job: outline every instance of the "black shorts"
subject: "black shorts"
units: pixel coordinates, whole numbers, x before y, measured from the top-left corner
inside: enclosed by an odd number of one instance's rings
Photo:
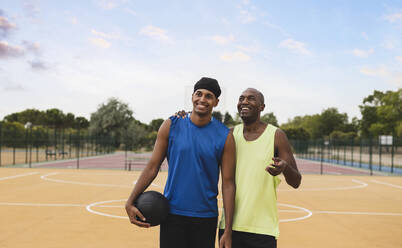
[[[277,246],[277,241],[275,237],[273,236],[253,233],[236,231],[232,231],[232,248],[276,248]],[[223,235],[224,231],[225,230],[220,229],[219,232],[219,240],[222,235]]]
[[[217,225],[217,217],[209,218],[205,218],[191,217],[169,214],[167,221],[166,221],[160,225],[160,248],[214,248],[215,246],[216,235]]]

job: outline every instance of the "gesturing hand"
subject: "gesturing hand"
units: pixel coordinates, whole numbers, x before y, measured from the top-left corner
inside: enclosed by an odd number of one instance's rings
[[[273,176],[276,176],[280,174],[284,171],[288,164],[285,160],[283,160],[278,157],[272,157],[273,163],[269,165],[271,166],[267,166],[265,170]]]

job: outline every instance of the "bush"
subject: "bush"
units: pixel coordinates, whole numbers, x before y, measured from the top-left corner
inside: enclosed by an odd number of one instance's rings
[[[310,135],[304,128],[300,127],[290,127],[286,128],[287,127],[281,129],[286,133],[286,134],[289,140],[306,140],[310,139]]]
[[[5,146],[14,147],[24,147],[26,144],[26,131],[23,124],[16,122],[3,122],[2,126],[3,138],[3,143]]]

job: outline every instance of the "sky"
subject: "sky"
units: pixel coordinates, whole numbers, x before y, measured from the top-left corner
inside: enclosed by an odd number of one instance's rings
[[[9,114],[31,108],[42,110],[58,108],[64,112],[88,118],[101,104],[114,97],[128,104],[133,111],[135,119],[148,123],[155,118],[167,118],[179,109],[191,110],[191,94],[194,83],[204,76],[217,78],[223,91],[217,110],[235,115],[238,98],[242,91],[249,87],[256,88],[264,94],[266,101],[265,113],[274,112],[279,122],[284,123],[296,116],[316,114],[329,107],[335,107],[342,113],[347,113],[349,117],[361,117],[358,105],[375,90],[396,90],[402,87],[402,0],[362,0],[303,1],[243,0],[142,1],[126,0],[77,0],[63,1],[41,0],[0,0],[0,119]]]

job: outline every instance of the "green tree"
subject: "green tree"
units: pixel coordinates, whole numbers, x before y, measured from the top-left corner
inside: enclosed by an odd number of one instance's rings
[[[125,145],[125,149],[130,150],[136,150],[143,147],[143,146],[147,146],[149,142],[148,143],[149,134],[155,132],[156,134],[156,131],[151,132],[147,131],[146,127],[144,125],[140,125],[137,121],[133,120],[129,122],[129,124],[122,137],[123,137],[122,141]]]
[[[64,126],[64,122],[66,117],[62,110],[60,110],[56,108],[54,108],[46,110],[45,115],[45,125],[49,127],[53,127],[57,129],[60,128],[62,128]]]
[[[268,112],[270,113],[267,113],[261,116],[261,118],[260,118],[263,122],[268,123],[270,124],[278,127],[279,125],[276,117],[273,112]]]
[[[74,114],[71,113],[67,113],[64,118],[63,125],[64,128],[75,128],[75,118],[76,118]]]
[[[223,116],[221,112],[219,111],[213,111],[212,114],[213,117],[221,122],[223,122]]]
[[[146,137],[145,148],[146,146],[147,150],[152,150],[153,147],[157,137],[157,131],[151,131],[153,132],[149,132]]]
[[[356,138],[357,136],[358,135],[354,132],[343,132],[338,130],[334,130],[329,136],[331,140],[339,140],[348,142],[352,139]]]
[[[28,122],[30,122],[34,125],[43,125],[45,122],[45,113],[42,111],[35,109],[26,109],[26,110],[8,115],[4,117],[4,120],[10,122],[18,122],[22,124],[24,124]]]
[[[329,135],[335,130],[339,131],[343,131],[347,132],[354,131],[357,125],[355,118],[353,123],[348,123],[348,117],[346,113],[339,113],[338,108],[329,108],[324,110],[319,114],[301,116],[297,116],[281,126],[282,129],[285,130],[291,128],[302,128],[309,133],[311,138],[315,139],[324,137]]]
[[[281,129],[286,130],[293,128],[295,129],[300,128],[308,132],[309,136],[312,138],[318,138],[322,137],[322,134],[319,127],[320,123],[320,117],[319,113],[314,115],[297,116],[292,119],[288,120],[288,122],[281,125]]]
[[[25,131],[24,125],[18,122],[11,122],[5,121],[7,122],[3,122],[2,126],[3,138],[3,143],[5,146],[14,147],[23,147],[26,143],[26,138],[25,140],[26,133],[26,129]]]
[[[234,118],[234,125],[241,124],[242,122],[242,120],[240,116],[239,117],[239,113],[236,113],[235,117]]]
[[[289,140],[306,140],[310,139],[310,134],[302,127],[290,127],[286,128],[287,127],[281,129],[286,133],[286,134]]]
[[[73,122],[72,127],[76,129],[78,128],[82,129],[86,129],[88,128],[90,124],[89,122],[85,117],[79,116],[80,117],[76,117]]]
[[[350,132],[355,132],[353,133],[357,134],[359,130],[359,122],[358,118],[354,117],[353,117],[351,122],[349,124],[349,122],[347,123],[342,125],[341,128],[342,131],[347,133]]]
[[[97,136],[104,137],[111,137],[114,139],[114,143],[115,147],[119,147],[124,133],[134,119],[132,115],[133,113],[128,104],[121,101],[115,98],[109,98],[107,102],[100,105],[96,112],[91,114],[89,129],[90,133]]]
[[[399,121],[396,127],[396,134],[398,137],[402,137],[402,121]]]
[[[32,131],[32,144],[34,147],[38,147],[46,145],[47,141],[47,128],[46,128],[42,126],[33,126]]]
[[[227,126],[229,127],[234,126],[235,123],[231,115],[227,112],[226,112],[224,116],[224,120],[223,123]]]
[[[154,119],[150,122],[149,127],[150,131],[158,131],[160,126],[161,126],[164,121],[162,118],[157,118],[159,119]]]
[[[363,104],[359,106],[361,111],[362,117],[360,124],[361,130],[363,136],[391,135],[398,135],[398,130],[399,124],[402,119],[402,89],[395,91],[386,91],[385,93],[380,91],[374,91],[373,94],[363,99]]]
[[[342,130],[342,128],[346,125],[348,121],[348,117],[346,113],[339,113],[337,108],[329,108],[324,110],[323,110],[319,118],[319,122],[318,126],[320,130],[320,136],[326,136],[330,135],[333,131],[338,130]]]

